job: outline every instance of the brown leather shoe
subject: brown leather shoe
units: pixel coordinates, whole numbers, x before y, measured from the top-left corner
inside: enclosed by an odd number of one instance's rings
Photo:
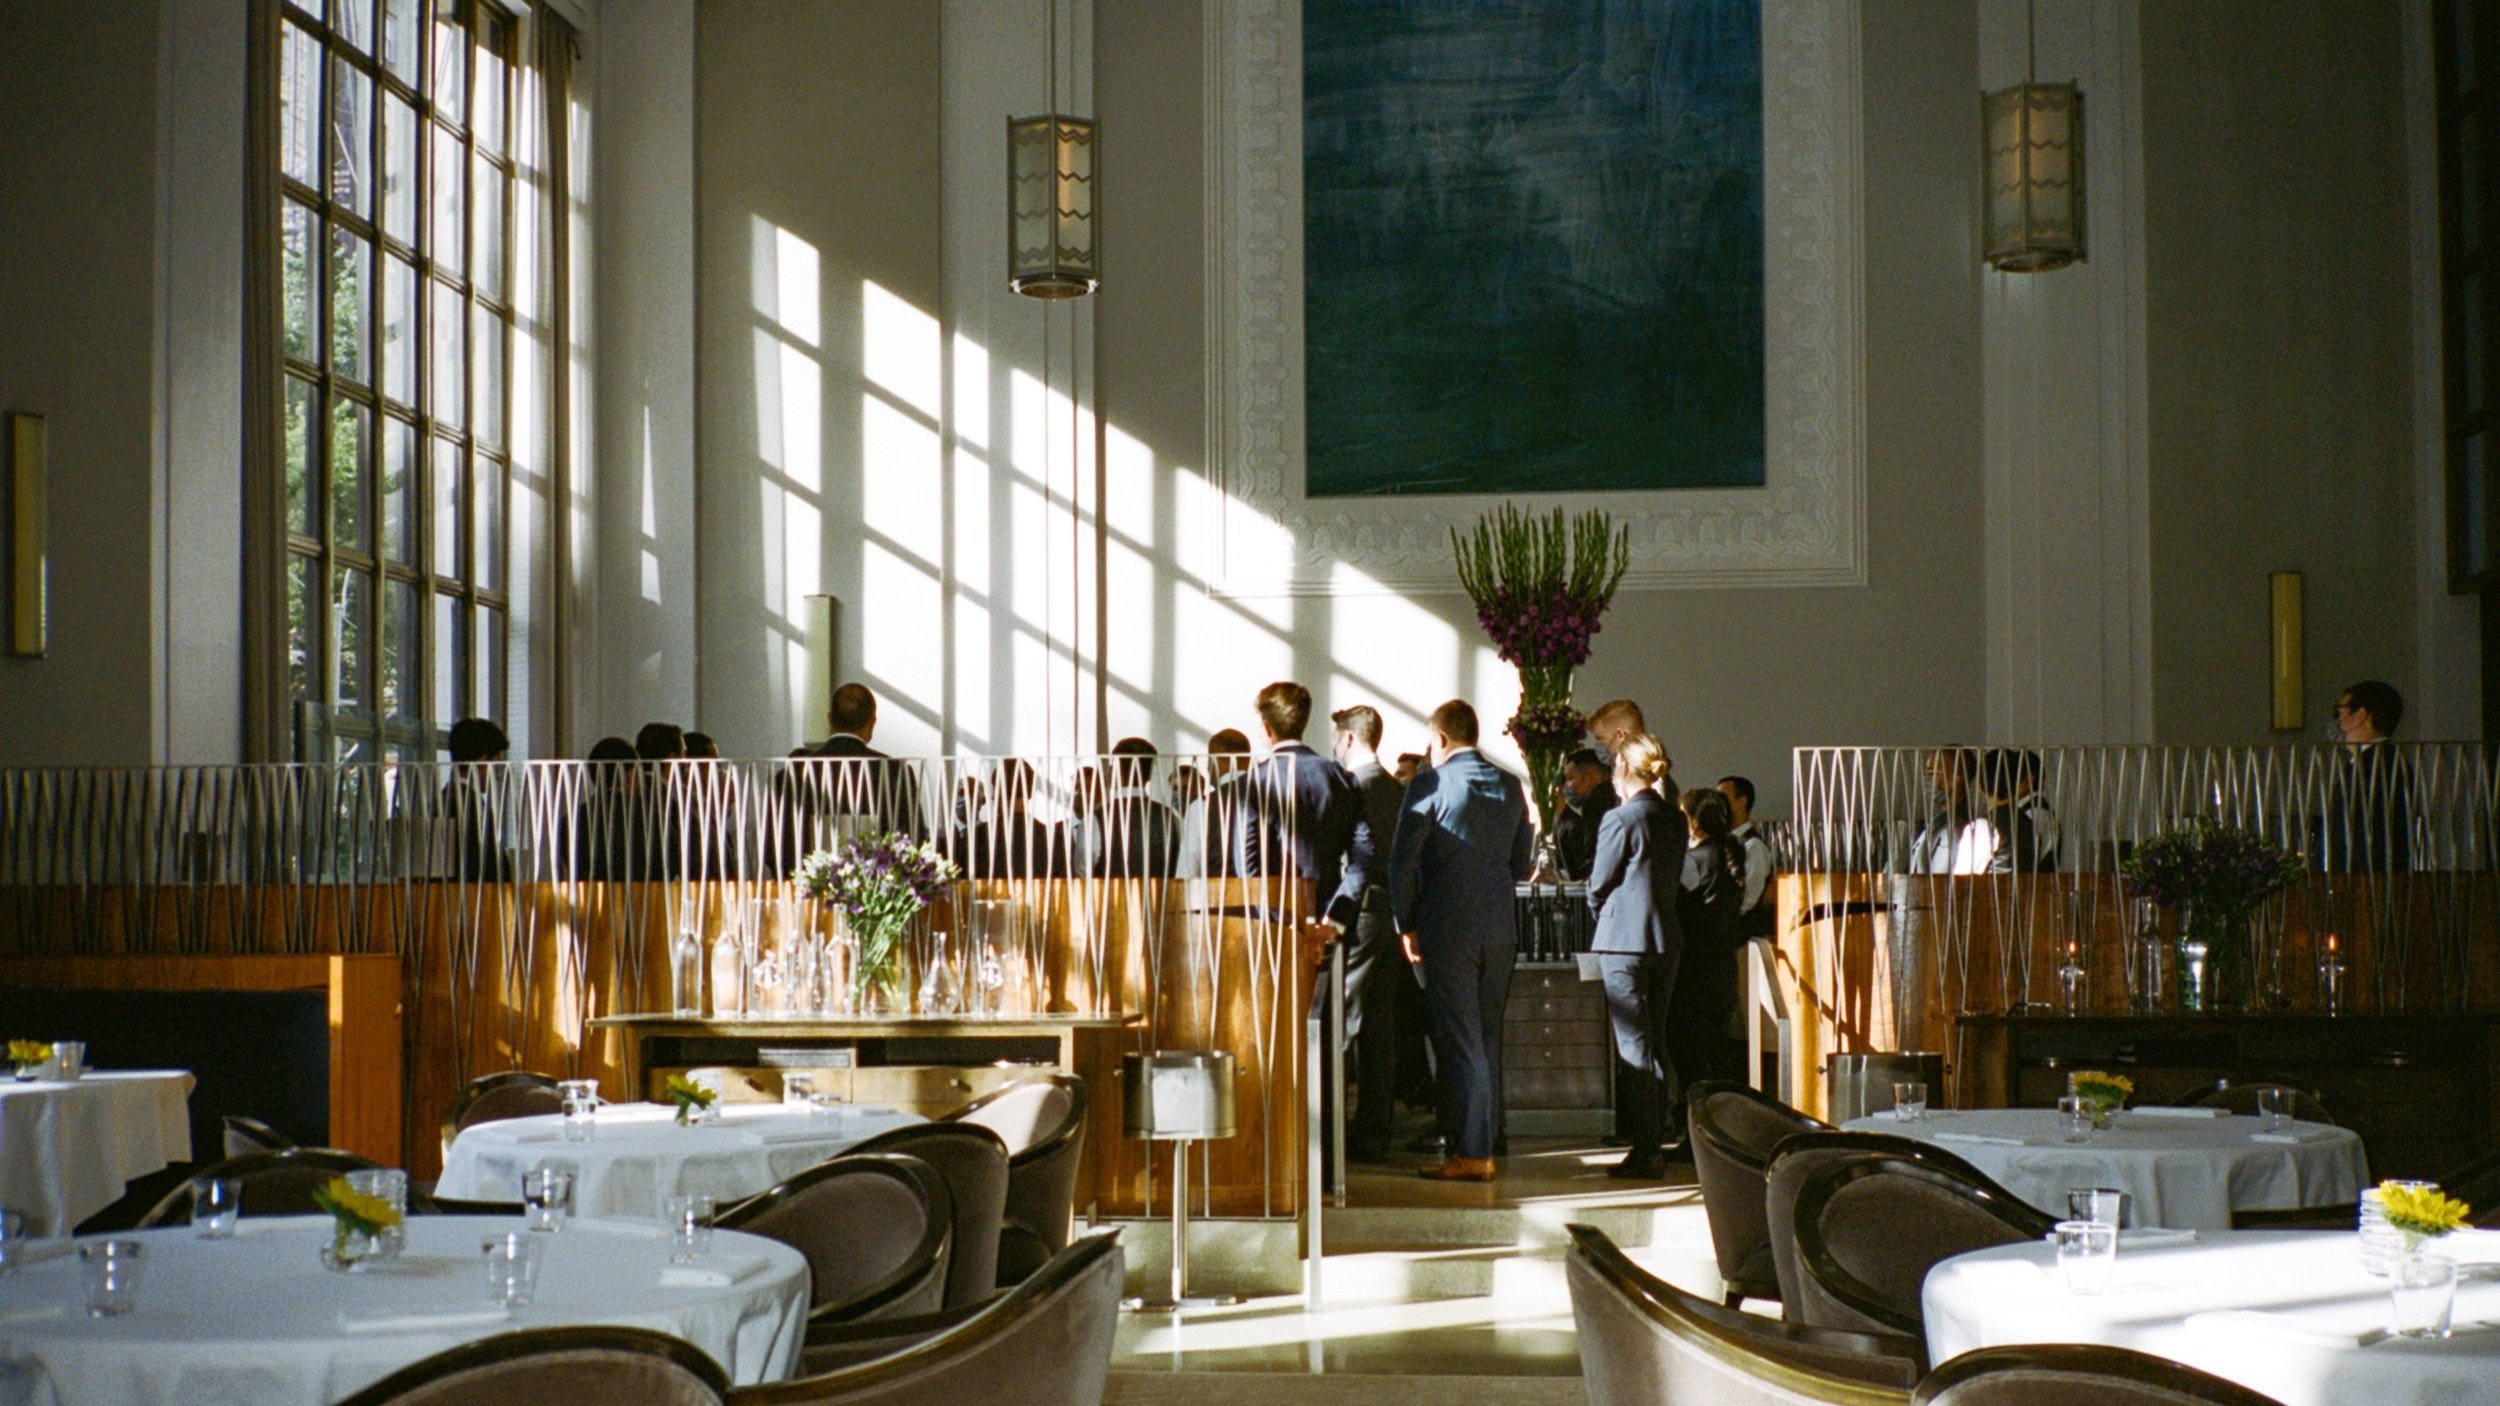
[[[1491,1182],[1496,1176],[1496,1164],[1493,1158],[1481,1158],[1450,1157],[1441,1163],[1419,1169],[1419,1175],[1427,1179],[1443,1181]]]

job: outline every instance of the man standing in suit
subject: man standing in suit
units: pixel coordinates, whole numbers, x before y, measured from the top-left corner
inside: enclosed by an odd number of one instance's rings
[[[1501,1029],[1516,948],[1515,888],[1531,871],[1533,843],[1523,784],[1477,752],[1478,720],[1470,704],[1453,699],[1435,710],[1429,722],[1431,765],[1411,782],[1404,797],[1390,864],[1392,907],[1409,960],[1421,964],[1441,1065],[1437,1075],[1445,1125],[1457,1139],[1450,1158],[1421,1172],[1435,1180],[1489,1181],[1495,1176],[1494,1147],[1502,1119],[1496,1093],[1501,1054]]]
[[[1346,959],[1347,1001],[1346,1042],[1354,1054],[1357,1094],[1348,1137],[1348,1155],[1353,1161],[1386,1162],[1394,1136],[1397,1046],[1396,1008],[1402,983],[1412,981],[1412,971],[1399,951],[1384,870],[1375,864],[1364,892]],[[1382,766],[1377,749],[1384,730],[1379,712],[1367,705],[1357,705],[1332,713],[1333,753],[1355,780],[1374,847],[1394,836],[1405,787]]]
[[[853,682],[839,686],[832,696],[828,717],[831,735],[810,753],[811,757],[847,763],[813,770],[818,811],[840,818],[862,817],[878,831],[898,833],[915,840],[924,837],[917,779],[908,763],[895,761],[871,745],[878,718],[878,700],[866,686]]]
[[[1313,880],[1323,908],[1319,918],[1341,935],[1353,928],[1374,861],[1374,843],[1354,777],[1334,761],[1317,753],[1304,742],[1312,698],[1306,687],[1289,681],[1269,684],[1258,693],[1255,708],[1271,752],[1246,774],[1247,813],[1237,831],[1236,868],[1246,878],[1288,873]]]

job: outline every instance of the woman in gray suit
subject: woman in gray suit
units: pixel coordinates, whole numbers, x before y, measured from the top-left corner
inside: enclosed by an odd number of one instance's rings
[[[1676,901],[1687,841],[1687,826],[1676,805],[1658,794],[1653,784],[1669,771],[1669,760],[1656,737],[1643,733],[1628,738],[1615,749],[1615,791],[1626,798],[1601,819],[1587,892],[1596,923],[1591,947],[1602,974],[1616,1054],[1622,1136],[1631,1144],[1629,1154],[1607,1174],[1627,1180],[1664,1177],[1666,1075],[1665,1018],[1675,984],[1682,945]]]

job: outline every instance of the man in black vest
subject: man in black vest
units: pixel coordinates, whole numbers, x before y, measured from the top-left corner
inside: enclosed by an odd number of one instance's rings
[[[1767,839],[1754,826],[1750,818],[1756,792],[1751,779],[1738,775],[1722,776],[1715,786],[1729,803],[1732,819],[1731,837],[1741,843],[1745,859],[1745,879],[1738,926],[1739,938],[1772,937],[1776,934],[1776,904],[1769,884],[1776,871],[1776,857]]]

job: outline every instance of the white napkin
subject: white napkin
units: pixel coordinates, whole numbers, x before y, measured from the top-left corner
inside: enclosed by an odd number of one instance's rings
[[[724,1288],[756,1276],[767,1267],[768,1261],[754,1258],[716,1260],[693,1264],[669,1264],[661,1270],[660,1281],[663,1286],[698,1288]]]
[[[2329,1140],[2338,1136],[2338,1129],[2320,1127],[2298,1128],[2277,1132],[2255,1132],[2250,1135],[2252,1142],[2269,1144],[2290,1145]]]
[[[539,1144],[563,1141],[561,1131],[538,1131],[513,1131],[505,1134],[505,1140],[517,1144]]]
[[[574,1230],[589,1231],[640,1238],[655,1239],[666,1233],[665,1228],[649,1222],[617,1217],[581,1217],[575,1219],[568,1228]]]
[[[12,1325],[46,1321],[64,1316],[67,1305],[57,1304],[38,1305],[22,1309],[0,1311],[0,1325]]]
[[[1930,1140],[1941,1142],[1952,1142],[2000,1146],[2021,1147],[2029,1145],[2025,1138],[1974,1132],[1946,1132],[1930,1134]]]
[[[2137,1116],[2159,1118],[2209,1119],[2230,1116],[2228,1109],[2205,1106],[2173,1106],[2151,1105],[2124,1109],[2125,1114]]]
[[[2391,1336],[2385,1326],[2353,1329],[2307,1317],[2266,1310],[2212,1310],[2188,1316],[2182,1325],[2192,1332],[2211,1330],[2257,1334],[2279,1340],[2294,1341],[2318,1346],[2351,1349],[2363,1348]]]
[[[829,1124],[823,1127],[760,1133],[755,1135],[764,1143],[774,1145],[824,1141],[840,1136],[838,1125]]]
[[[340,1327],[347,1332],[396,1332],[485,1325],[508,1321],[510,1311],[499,1306],[488,1308],[426,1309],[342,1309],[337,1316]]]
[[[2195,1230],[2155,1227],[2122,1230],[2119,1241],[2121,1248],[2163,1246],[2190,1243],[2197,1239]]]

